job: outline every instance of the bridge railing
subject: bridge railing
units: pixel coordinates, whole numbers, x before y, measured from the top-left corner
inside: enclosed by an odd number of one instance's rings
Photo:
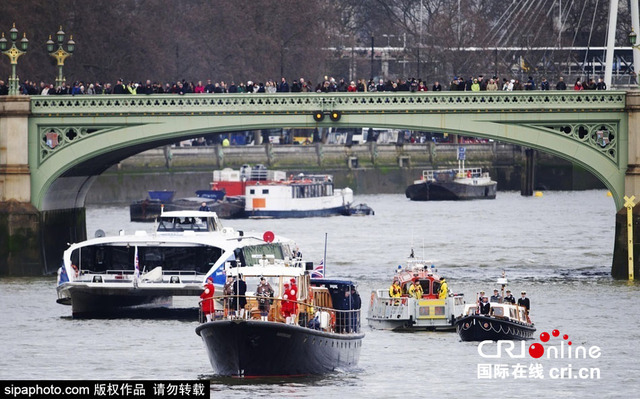
[[[538,91],[484,92],[460,92],[330,93],[222,94],[154,95],[91,95],[69,96],[35,96],[31,98],[31,111],[34,116],[89,115],[101,116],[148,115],[259,114],[289,114],[336,110],[347,113],[364,113],[372,111],[430,113],[477,111],[482,112],[500,112],[511,111],[548,112],[574,110],[624,110],[626,103],[626,91]]]

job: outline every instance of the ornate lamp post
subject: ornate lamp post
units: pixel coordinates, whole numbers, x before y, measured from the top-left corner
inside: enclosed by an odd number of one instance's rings
[[[49,35],[49,39],[46,43],[49,54],[57,60],[58,72],[58,76],[56,80],[56,87],[60,87],[65,80],[63,76],[63,68],[65,59],[70,56],[74,52],[75,48],[75,44],[71,34],[70,39],[67,43],[67,51],[63,48],[65,36],[65,32],[62,31],[62,25],[59,30],[56,34],[58,48],[55,51],[55,44]]]
[[[18,42],[17,41],[19,35],[14,23],[12,28],[9,32],[9,37],[11,41],[11,47],[9,47],[9,43],[2,31],[2,36],[0,39],[0,51],[9,57],[12,69],[11,75],[9,79],[9,95],[19,95],[19,79],[16,74],[17,61],[20,56],[26,53],[28,46],[28,40],[26,37],[26,33],[23,34],[23,38]],[[19,43],[20,48],[15,44]]]

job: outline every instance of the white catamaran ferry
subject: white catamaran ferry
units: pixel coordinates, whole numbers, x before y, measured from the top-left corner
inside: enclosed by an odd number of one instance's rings
[[[290,218],[337,215],[348,215],[350,206],[353,202],[353,192],[350,188],[334,189],[333,179],[331,175],[307,175],[301,174],[284,181],[261,184],[247,185],[245,189],[245,215],[250,218]]]
[[[174,296],[192,296],[196,298],[202,293],[204,284],[208,277],[213,277],[216,292],[221,292],[225,281],[224,267],[226,263],[251,264],[255,261],[247,254],[271,253],[278,259],[293,259],[295,243],[282,239],[267,244],[260,234],[239,231],[223,226],[214,212],[187,211],[164,212],[159,218],[156,231],[149,233],[142,231],[110,237],[98,237],[70,245],[63,255],[63,263],[58,272],[57,291],[59,304],[71,305],[73,317],[90,317],[102,315],[116,315],[123,310],[145,307],[170,306]]]

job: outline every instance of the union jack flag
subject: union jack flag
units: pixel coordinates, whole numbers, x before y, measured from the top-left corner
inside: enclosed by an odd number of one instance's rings
[[[324,268],[324,263],[322,259],[320,262],[311,273],[311,278],[324,278],[325,271]]]

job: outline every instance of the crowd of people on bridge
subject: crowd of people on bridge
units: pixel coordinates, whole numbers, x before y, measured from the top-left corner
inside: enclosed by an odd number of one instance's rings
[[[152,82],[148,79],[144,81],[129,81],[125,83],[125,79],[118,79],[115,84],[98,82],[92,83],[77,81],[70,84],[64,82],[56,88],[53,84],[42,82],[38,83],[27,80],[21,82],[19,90],[22,95],[94,95],[103,94],[128,94],[132,95],[208,93],[212,94],[233,93],[251,93],[314,92],[322,93],[337,92],[420,92],[449,90],[454,91],[507,91],[530,90],[571,90],[562,77],[553,85],[545,77],[537,83],[531,75],[525,80],[502,78],[494,76],[488,79],[481,75],[466,78],[455,76],[445,88],[438,80],[431,84],[421,79],[412,78],[406,79],[380,79],[376,82],[372,80],[361,79],[349,81],[326,76],[316,85],[304,78],[295,79],[290,83],[284,76],[277,82],[273,80],[256,83],[251,80],[239,83],[222,81],[212,82],[212,80],[194,82],[185,80],[169,83]],[[591,78],[583,80],[578,77],[573,85],[573,90],[606,90],[607,88],[602,78]],[[0,95],[8,95],[9,87],[0,79]]]

